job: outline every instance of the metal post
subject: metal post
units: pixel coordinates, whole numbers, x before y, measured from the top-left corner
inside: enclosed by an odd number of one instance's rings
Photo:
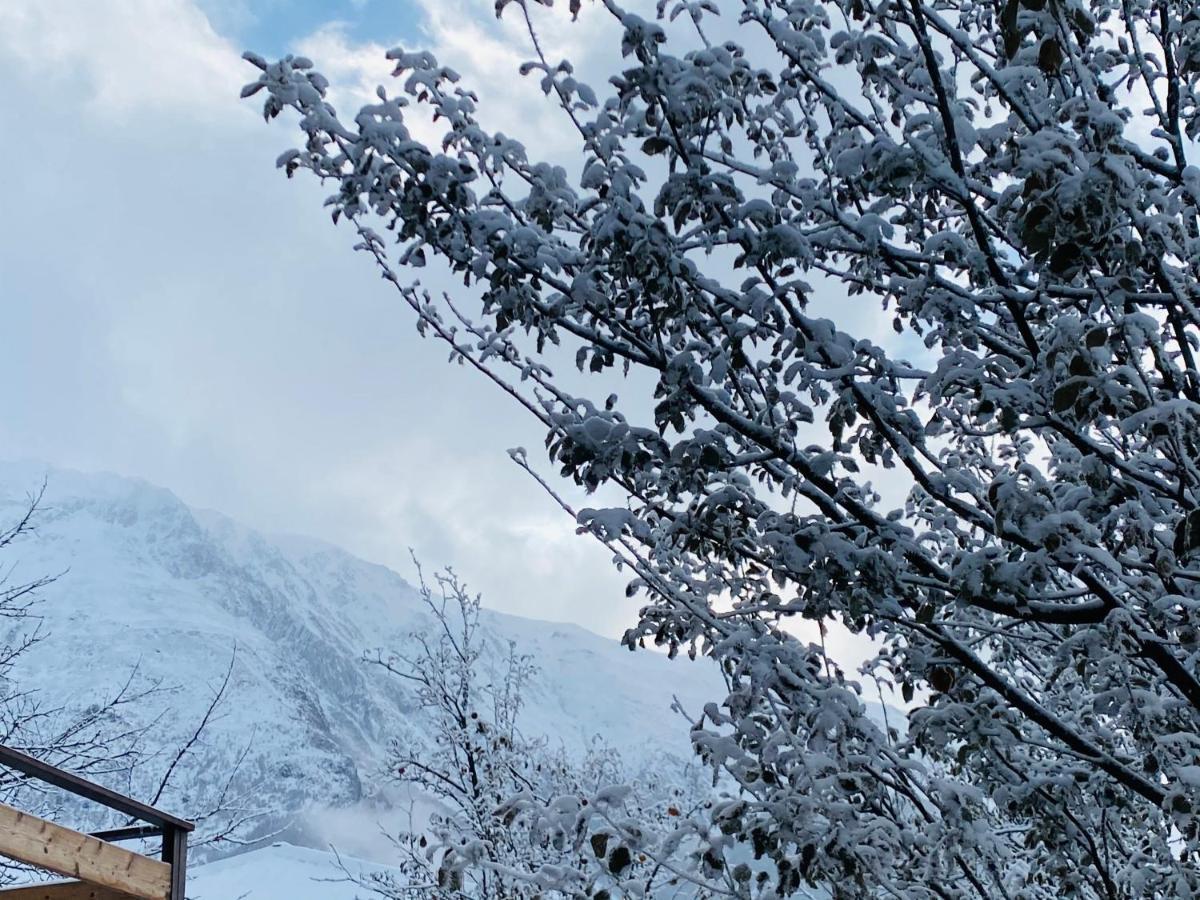
[[[164,828],[161,859],[171,865],[170,895],[168,900],[185,900],[188,831],[171,826]]]

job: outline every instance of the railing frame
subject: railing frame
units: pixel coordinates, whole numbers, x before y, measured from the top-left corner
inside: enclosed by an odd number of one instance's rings
[[[0,745],[0,766],[19,772],[24,777],[45,783],[128,816],[133,821],[125,826],[94,832],[89,836],[107,843],[162,836],[161,860],[170,867],[170,886],[168,900],[185,900],[188,836],[194,829],[194,824],[44,762],[20,751]],[[35,822],[40,821],[35,817],[29,817]]]

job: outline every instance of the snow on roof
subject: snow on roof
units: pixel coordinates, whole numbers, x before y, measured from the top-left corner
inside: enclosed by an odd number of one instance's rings
[[[354,883],[347,875],[347,871],[356,875],[389,870],[389,866],[353,857],[300,847],[285,843],[275,843],[269,846],[199,866],[189,871],[187,891],[189,900],[353,900],[372,897],[371,892]]]

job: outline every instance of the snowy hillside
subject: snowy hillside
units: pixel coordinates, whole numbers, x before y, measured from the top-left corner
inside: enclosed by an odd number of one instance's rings
[[[329,850],[319,850],[278,842],[236,856],[191,868],[188,873],[187,894],[189,900],[381,900],[382,895],[371,890],[370,879],[380,875],[402,881],[400,870],[375,862]],[[797,900],[828,896],[804,889],[796,895]],[[667,896],[677,897],[682,895],[673,889]]]
[[[196,867],[189,872],[187,896],[193,900],[354,900],[372,895],[354,881],[378,872],[388,872],[388,867],[350,856],[300,847],[285,843],[275,843],[269,846],[233,857]]]
[[[185,814],[192,800],[223,781],[247,746],[240,777],[273,828],[291,825],[288,835],[320,845],[334,837],[313,823],[339,821],[337,810],[370,803],[382,746],[404,723],[421,728],[408,693],[382,672],[361,662],[364,651],[399,647],[409,633],[430,625],[414,590],[400,575],[314,540],[266,537],[215,513],[194,511],[165,489],[113,475],[88,475],[23,464],[0,466],[0,517],[9,521],[46,473],[50,481],[36,534],[8,550],[3,562],[19,580],[69,570],[41,596],[47,638],[28,655],[17,677],[60,703],[82,704],[114,692],[136,667],[139,684],[160,682],[166,691],[144,702],[138,714],[146,723],[157,717],[155,744],[175,747],[188,737],[234,657],[232,687],[221,717],[185,767],[186,775],[169,804]],[[525,729],[577,748],[602,729],[629,759],[664,751],[687,757],[687,723],[668,709],[674,694],[692,711],[715,692],[715,674],[701,663],[673,662],[650,652],[633,653],[580,628],[486,613],[485,626],[498,653],[512,640],[537,659],[542,670],[531,693]],[[352,852],[362,849],[343,840],[336,843]]]

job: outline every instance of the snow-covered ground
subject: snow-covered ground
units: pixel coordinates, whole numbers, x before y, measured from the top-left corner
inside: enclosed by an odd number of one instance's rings
[[[275,843],[269,846],[193,868],[189,872],[186,892],[189,900],[353,900],[374,896],[353,880],[377,872],[393,871],[389,867],[351,856],[296,846],[286,843]]]
[[[402,648],[410,633],[432,624],[412,586],[396,573],[313,539],[266,537],[219,514],[191,509],[169,491],[135,479],[52,470],[36,534],[5,550],[0,562],[15,581],[66,572],[42,593],[45,640],[28,653],[15,675],[25,687],[39,689],[51,703],[79,706],[109,696],[136,670],[136,684],[160,689],[130,712],[136,725],[154,722],[151,739],[165,754],[142,775],[151,784],[196,725],[232,659],[231,689],[216,721],[179,771],[166,805],[186,815],[220,786],[245,750],[237,781],[248,802],[264,814],[262,827],[303,843],[378,857],[375,822],[396,812],[378,791],[381,751],[390,737],[422,727],[422,718],[406,688],[362,660],[369,650]],[[506,652],[510,640],[535,657],[541,670],[529,694],[524,730],[579,749],[600,731],[632,762],[665,753],[688,758],[687,721],[669,709],[675,695],[690,712],[718,694],[716,673],[704,662],[672,661],[652,652],[630,653],[616,642],[572,626],[488,613],[483,622],[495,657]],[[46,472],[45,466],[0,463],[0,522],[11,521]],[[367,835],[360,844],[344,835]]]

